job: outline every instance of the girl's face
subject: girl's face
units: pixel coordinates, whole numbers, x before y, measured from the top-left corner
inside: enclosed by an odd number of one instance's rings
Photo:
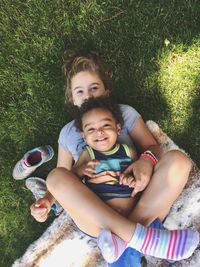
[[[110,111],[100,108],[94,108],[83,115],[82,119],[83,135],[84,138],[86,143],[94,149],[103,152],[111,150],[115,144],[121,128],[119,122],[118,124]]]
[[[103,82],[95,72],[83,71],[82,71],[78,73],[71,79],[71,84],[72,96],[73,104],[80,107],[85,100],[91,97],[96,97],[109,94],[109,91],[105,89]]]

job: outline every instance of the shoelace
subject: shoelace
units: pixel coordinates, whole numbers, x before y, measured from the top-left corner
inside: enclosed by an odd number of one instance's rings
[[[24,159],[21,163],[20,161],[20,164],[18,166],[18,171],[22,173],[22,172],[26,171],[28,167],[25,163]],[[27,168],[23,168],[26,167],[27,167]]]

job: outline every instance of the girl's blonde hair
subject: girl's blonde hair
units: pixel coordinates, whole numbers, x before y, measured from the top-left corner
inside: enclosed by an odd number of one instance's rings
[[[96,73],[102,81],[106,90],[112,91],[111,73],[107,66],[106,65],[96,53],[92,52],[89,53],[91,54],[86,55],[72,54],[74,55],[65,54],[64,56],[64,60],[63,69],[65,80],[65,103],[69,102],[69,103],[73,104],[72,98],[71,83],[72,78],[78,73],[82,71],[87,71]]]

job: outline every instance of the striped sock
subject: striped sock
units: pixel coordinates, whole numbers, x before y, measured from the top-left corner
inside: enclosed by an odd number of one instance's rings
[[[187,258],[191,256],[197,246],[199,242],[199,232],[187,229],[185,230],[168,230],[156,229],[148,227],[147,228],[137,223],[135,231],[132,238],[128,244],[123,240],[119,237],[109,231],[110,230],[103,229],[100,234],[97,241],[100,249],[104,258],[108,263],[112,263],[117,261],[127,247],[131,247],[144,254],[168,260],[179,260]]]
[[[195,231],[187,229],[183,230],[167,230],[155,229],[148,227],[147,228],[137,223],[135,231],[131,240],[128,244],[128,246],[133,248],[147,255],[153,256],[169,260],[179,260],[187,258],[191,256],[197,246],[199,242],[199,233]]]

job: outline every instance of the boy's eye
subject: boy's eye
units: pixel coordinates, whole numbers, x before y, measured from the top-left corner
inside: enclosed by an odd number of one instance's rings
[[[105,127],[110,127],[110,124],[106,124],[102,127],[107,128]]]
[[[98,88],[98,86],[92,86],[90,89],[93,91],[97,90]]]
[[[90,133],[94,132],[94,128],[91,128],[87,129],[87,132]]]

